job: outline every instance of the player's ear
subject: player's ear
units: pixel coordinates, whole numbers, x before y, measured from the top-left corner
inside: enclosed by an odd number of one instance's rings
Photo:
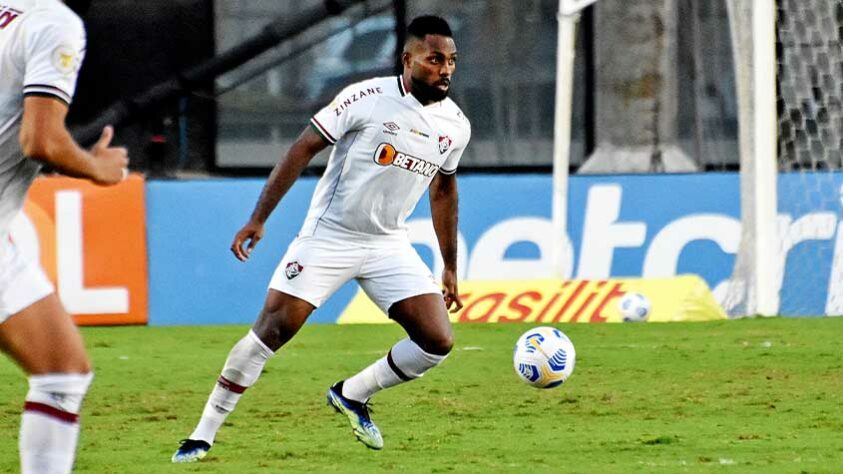
[[[406,49],[402,52],[401,57],[403,66],[408,68],[411,66],[412,62],[412,54],[408,51]]]

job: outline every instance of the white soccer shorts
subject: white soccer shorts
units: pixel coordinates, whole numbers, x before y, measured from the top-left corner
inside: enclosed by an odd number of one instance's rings
[[[13,243],[6,241],[0,243],[4,248],[0,249],[0,324],[11,316],[25,309],[34,303],[42,299],[55,291],[53,286],[41,268],[39,263],[28,259],[18,251]]]
[[[293,241],[278,266],[269,284],[269,288],[300,298],[318,307],[351,278],[355,279],[372,301],[387,314],[390,307],[395,303],[411,297],[430,293],[441,294],[441,288],[408,240],[404,239],[394,239],[377,243],[357,243],[335,238],[304,236]]]

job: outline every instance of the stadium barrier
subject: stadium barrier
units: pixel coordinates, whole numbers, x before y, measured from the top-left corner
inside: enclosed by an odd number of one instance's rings
[[[153,325],[251,323],[261,307],[270,275],[303,221],[316,181],[313,177],[299,180],[267,223],[267,233],[247,264],[240,263],[228,252],[232,236],[248,218],[265,179],[229,179],[194,181],[147,181],[135,176],[117,188],[100,188],[73,180],[40,177],[31,193],[26,218],[17,227],[17,235],[38,230],[39,239],[19,239],[39,242],[41,260],[58,285],[60,294],[82,324],[143,323],[146,319],[148,261],[148,322]],[[668,278],[684,274],[698,274],[721,302],[740,238],[738,175],[725,173],[677,175],[573,176],[570,188],[568,265],[563,277],[599,281],[621,278]],[[551,177],[546,175],[477,175],[460,177],[459,275],[464,292],[476,281],[505,281],[504,287],[518,281],[555,278],[550,267],[550,227]],[[843,278],[832,277],[843,272],[843,233],[837,231],[836,212],[821,205],[806,209],[781,201],[779,222],[783,231],[779,313],[790,316],[841,314],[834,301],[843,301]],[[423,200],[408,221],[413,244],[438,277],[442,269],[427,203]],[[349,283],[312,315],[311,322],[336,323],[358,292],[356,284]],[[837,193],[843,180],[839,174],[831,184],[820,184],[800,175],[781,175],[779,188],[805,188],[830,195]],[[76,225],[79,237],[65,241],[64,233],[74,229],[65,218],[55,219],[57,202],[81,223]],[[106,305],[99,316],[84,305]],[[69,258],[78,239],[81,257]],[[144,211],[147,234],[143,235]]]
[[[12,224],[11,238],[22,252],[40,260],[46,273],[56,287],[66,308],[80,325],[146,324],[148,317],[148,287],[144,177],[132,173],[126,181],[114,187],[99,187],[87,181],[61,177],[41,177],[36,180],[29,192],[24,211]]]
[[[465,281],[459,287],[464,306],[460,311],[449,314],[453,323],[511,323],[515,322],[546,323],[594,323],[623,322],[619,307],[620,298],[627,293],[639,293],[646,296],[651,305],[647,322],[695,321],[707,321],[727,318],[726,314],[714,298],[705,282],[696,275],[685,275],[672,278],[650,279],[568,280]],[[338,319],[337,323],[384,323],[390,321],[362,291],[358,292]]]

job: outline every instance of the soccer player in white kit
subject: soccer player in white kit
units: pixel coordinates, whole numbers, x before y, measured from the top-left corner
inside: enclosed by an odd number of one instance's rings
[[[296,334],[312,311],[352,277],[378,306],[405,329],[409,337],[397,342],[385,356],[355,375],[328,388],[328,402],[349,420],[355,436],[369,448],[382,449],[382,436],[370,417],[366,403],[376,392],[419,377],[443,361],[453,346],[452,330],[447,312],[463,307],[457,290],[457,185],[454,172],[470,137],[470,123],[447,94],[458,56],[448,23],[440,17],[424,16],[412,20],[402,55],[403,75],[366,80],[345,88],[332,103],[318,112],[269,177],[249,222],[236,235],[230,250],[244,262],[263,235],[266,219],[314,155],[329,145],[334,146],[325,172],[316,188],[305,222],[271,278],[265,305],[251,331],[233,347],[196,427],[172,457],[173,462],[191,462],[203,458],[213,443],[218,430],[246,389],[255,383],[268,359]],[[404,221],[429,187],[432,218],[444,263],[441,289],[410,243]]]
[[[82,20],[68,7],[83,9],[88,2],[62,2],[58,0],[0,0],[0,346],[29,376],[29,387],[23,411],[19,442],[22,473],[67,473],[72,471],[78,436],[80,406],[93,376],[81,337],[69,314],[63,308],[51,284],[37,262],[30,261],[18,251],[9,236],[11,222],[21,210],[28,189],[44,162],[70,176],[88,178],[101,185],[117,184],[124,179],[128,162],[126,149],[108,147],[113,131],[109,126],[90,153],[79,147],[65,128],[65,118],[74,93],[77,75],[84,55],[86,40]]]

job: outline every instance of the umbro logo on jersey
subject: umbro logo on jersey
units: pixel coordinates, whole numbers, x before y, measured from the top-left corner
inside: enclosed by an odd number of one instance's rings
[[[449,150],[451,146],[452,142],[451,138],[447,136],[439,136],[438,140],[439,144],[439,150],[440,154],[443,154]]]
[[[383,133],[395,136],[399,136],[396,132],[401,129],[400,128],[396,123],[392,122],[384,122],[383,125],[385,128],[385,130],[382,130]]]
[[[300,274],[304,267],[296,261],[292,262],[288,263],[285,269],[285,276],[290,280],[296,277]]]
[[[397,151],[391,144],[385,143],[381,143],[377,148],[374,155],[374,160],[378,165],[385,166],[393,166],[428,177],[432,177],[438,170],[439,166],[435,164],[413,156]]]

